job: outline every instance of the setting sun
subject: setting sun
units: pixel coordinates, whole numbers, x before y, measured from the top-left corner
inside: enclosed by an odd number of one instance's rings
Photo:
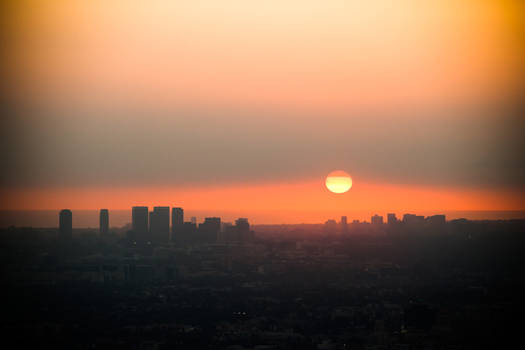
[[[331,192],[339,194],[347,192],[352,186],[352,179],[349,174],[341,170],[337,170],[330,173],[327,177],[325,182],[326,186]]]

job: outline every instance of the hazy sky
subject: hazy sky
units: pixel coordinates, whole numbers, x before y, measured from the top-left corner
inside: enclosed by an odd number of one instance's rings
[[[335,209],[373,207],[417,208],[419,202],[427,203],[424,209],[525,209],[524,121],[521,89],[524,73],[524,8],[520,1],[409,1],[69,1],[13,1],[7,10],[7,80],[10,88],[6,91],[2,127],[2,208],[85,208],[108,207],[124,208],[136,203],[184,204],[199,208],[270,208],[277,200],[287,209],[316,209],[316,202]],[[323,185],[323,178],[332,170],[342,169],[354,176],[354,188],[334,203]],[[391,199],[404,191],[416,197],[409,202]],[[447,192],[446,199],[434,197]]]

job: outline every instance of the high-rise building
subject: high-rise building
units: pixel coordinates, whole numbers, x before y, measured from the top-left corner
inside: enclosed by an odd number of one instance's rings
[[[381,216],[376,214],[371,217],[371,224],[380,225],[384,224],[383,223],[383,216]]]
[[[194,216],[193,215],[190,219],[190,222],[196,225],[197,223],[197,218]]]
[[[148,236],[148,206],[136,206],[132,208],[132,230],[134,234],[136,239],[143,240],[147,240]]]
[[[150,238],[152,242],[157,243],[166,243],[169,238],[169,207],[154,207],[152,212],[149,213],[150,225]]]
[[[244,242],[249,241],[253,239],[253,231],[250,230],[250,226],[249,222],[247,218],[240,218],[235,221],[235,225],[238,231],[240,236],[240,240]]]
[[[108,209],[101,209],[100,212],[100,216],[99,220],[100,224],[100,234],[107,234],[109,230],[109,213]]]
[[[206,217],[204,222],[199,225],[199,235],[201,240],[208,242],[216,242],[221,229],[221,219],[218,217]]]
[[[182,208],[177,207],[173,207],[172,210],[172,220],[171,218],[172,224],[172,241],[179,230],[180,233],[184,223],[184,213]]]
[[[65,239],[71,239],[72,237],[72,214],[71,210],[67,209],[64,209],[60,211],[59,216],[59,234],[60,238]]]
[[[387,216],[387,223],[390,225],[397,223],[397,221],[396,214],[394,213],[388,213]]]

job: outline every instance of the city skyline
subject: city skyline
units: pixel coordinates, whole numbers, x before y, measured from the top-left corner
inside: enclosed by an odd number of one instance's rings
[[[163,246],[174,245],[180,247],[196,245],[221,244],[250,244],[254,242],[255,232],[251,228],[248,218],[239,217],[234,222],[226,222],[216,216],[206,217],[198,224],[195,217],[191,217],[190,221],[184,221],[184,209],[179,207],[155,206],[151,210],[146,206],[133,206],[131,210],[131,225],[127,224],[122,227],[110,226],[110,213],[108,209],[100,209],[100,224],[98,233],[100,238],[107,239],[111,235],[114,239],[118,237],[132,246]],[[458,223],[472,223],[465,218],[448,220],[445,214],[434,214],[427,216],[410,213],[404,213],[399,220],[394,213],[387,213],[387,221],[385,222],[382,215],[375,213],[370,217],[370,221],[354,219],[349,225],[347,215],[342,215],[339,222],[334,219],[325,220],[324,224],[310,225],[311,234],[318,234],[321,227],[320,233],[326,238],[338,239],[363,234],[374,236],[381,234],[398,235],[402,233],[412,235],[417,234],[421,236],[427,235],[431,236],[436,234],[445,235],[453,231]],[[58,216],[58,239],[63,242],[71,242],[73,235],[73,228],[74,216],[70,209],[61,209]],[[301,227],[299,231],[304,230],[304,225],[283,224],[280,226]],[[296,231],[292,237],[282,236],[283,239],[295,238]],[[259,228],[266,225],[258,225]],[[304,239],[309,236],[305,234]]]
[[[470,220],[502,220],[519,219],[525,216],[525,211],[446,211],[440,210],[418,211],[399,211],[385,210],[347,211],[343,210],[335,212],[331,211],[307,211],[299,213],[292,211],[280,211],[282,210],[257,212],[249,211],[197,210],[186,210],[187,218],[195,217],[196,222],[202,221],[205,217],[218,216],[231,223],[240,217],[250,217],[250,222],[256,225],[307,224],[321,224],[327,220],[347,216],[349,224],[354,220],[369,221],[371,216],[375,214],[382,215],[387,221],[387,214],[393,212],[399,219],[405,213],[413,213],[419,215],[430,216],[437,213],[444,213],[449,220],[464,218]],[[23,227],[55,227],[57,216],[60,210],[23,211],[0,211],[0,227],[18,226]],[[85,210],[71,209],[76,218],[73,222],[73,228],[98,228],[100,223],[100,214],[98,209]],[[121,227],[131,224],[131,209],[111,209],[111,227]],[[256,214],[254,217],[249,214]]]
[[[154,206],[150,212],[148,206],[133,206],[131,209],[131,221],[122,227],[130,226],[130,230],[138,234],[147,235],[153,239],[160,232],[167,237],[171,237],[185,224],[198,224],[195,217],[192,216],[189,221],[184,221],[184,209],[179,207],[159,206]],[[384,216],[375,212],[370,217],[370,221],[351,218],[352,223],[360,223],[376,225],[417,222],[436,222],[443,223],[447,222],[445,214],[420,215],[412,213],[403,213],[401,219],[396,217],[396,213],[389,212],[385,214],[388,220],[384,221]],[[63,232],[63,227],[67,228],[67,233],[73,227],[72,222],[72,211],[69,209],[61,209],[59,212],[59,226],[60,232]],[[110,227],[119,227],[110,225],[110,211],[107,209],[99,209],[99,215],[100,219],[99,228],[99,234],[107,234]],[[202,224],[209,224],[218,220],[219,231],[221,231],[225,228],[221,226],[221,218],[214,216],[202,217]],[[333,219],[329,219],[324,223],[331,222],[335,222],[345,228],[348,224],[348,216],[342,215],[339,222]],[[248,218],[239,217],[235,221],[235,225],[243,225],[248,224]],[[224,224],[231,225],[231,222],[223,222]],[[170,218],[170,208],[171,209],[171,221]]]

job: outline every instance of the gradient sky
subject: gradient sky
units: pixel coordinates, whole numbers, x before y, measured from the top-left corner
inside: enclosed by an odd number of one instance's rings
[[[6,79],[10,88],[3,93],[1,209],[126,208],[136,204],[182,206],[192,209],[278,210],[525,210],[525,187],[523,82],[525,74],[524,6],[521,1],[484,0],[396,1],[152,1],[17,1],[6,5]],[[344,195],[330,194],[324,187],[324,176],[337,168],[352,174],[354,187]]]

